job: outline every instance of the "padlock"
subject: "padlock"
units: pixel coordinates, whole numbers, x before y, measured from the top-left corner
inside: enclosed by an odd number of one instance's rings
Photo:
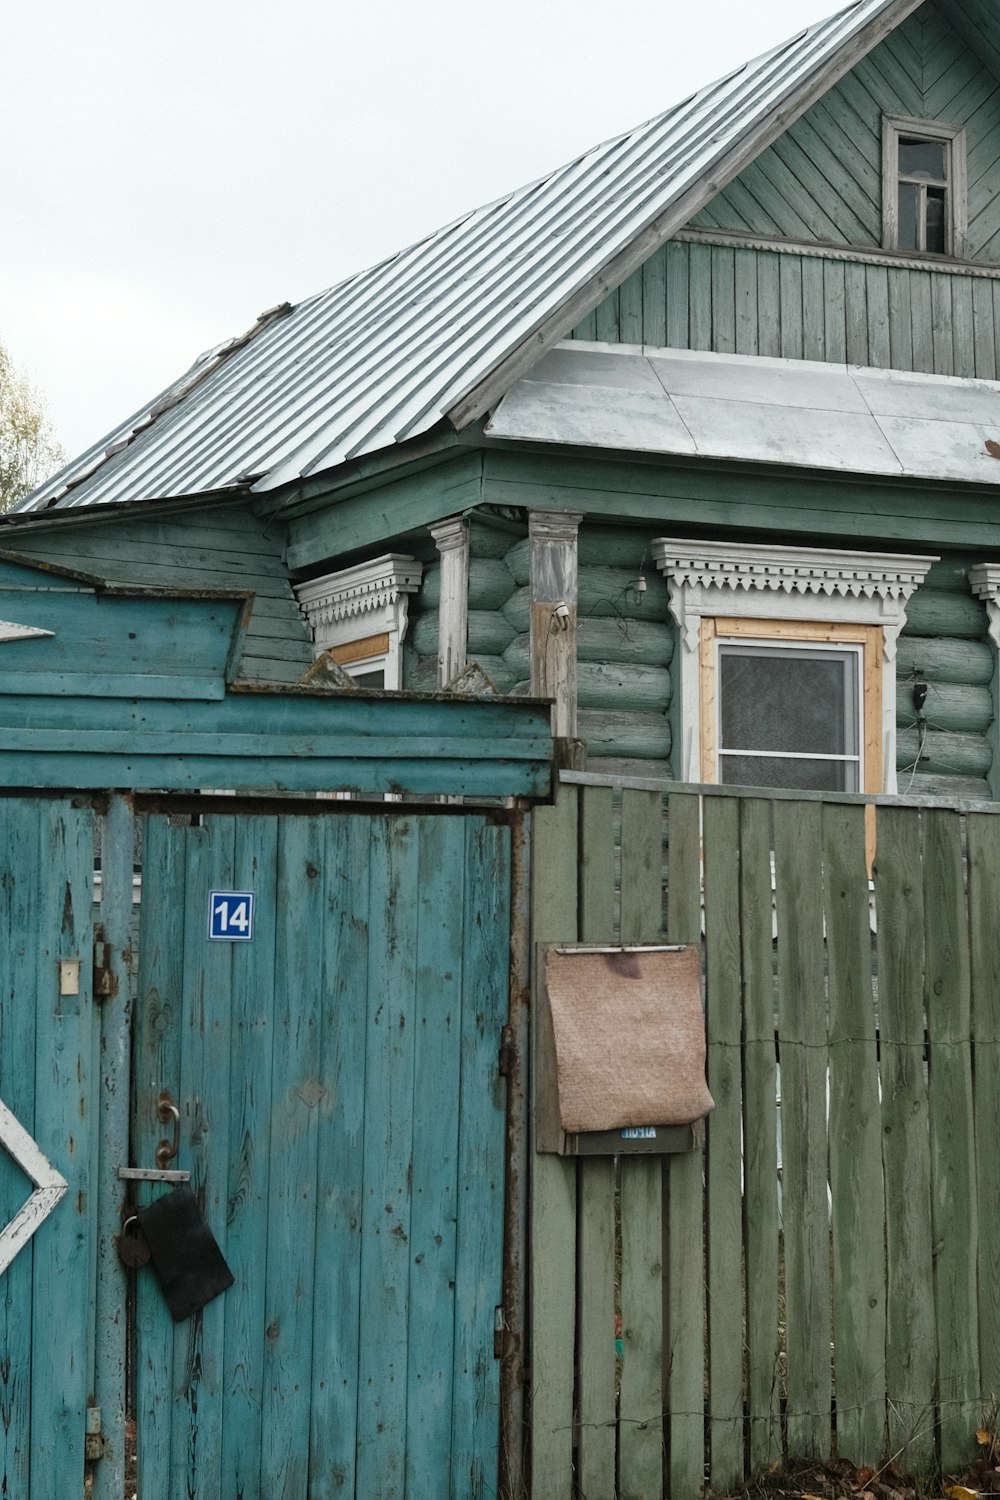
[[[186,1183],[161,1196],[148,1206],[137,1211],[139,1225],[148,1243],[153,1267],[169,1310],[175,1322],[186,1319],[233,1285],[234,1278],[190,1188]]]
[[[140,1227],[138,1215],[132,1212],[123,1222],[121,1233],[116,1241],[117,1254],[122,1266],[129,1270],[139,1269],[149,1263],[151,1256],[150,1248]]]

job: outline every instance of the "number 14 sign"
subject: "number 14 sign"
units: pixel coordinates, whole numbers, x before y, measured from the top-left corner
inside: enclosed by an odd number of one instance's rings
[[[253,936],[254,908],[254,893],[213,891],[210,895],[208,934],[210,940],[236,942],[250,942]]]

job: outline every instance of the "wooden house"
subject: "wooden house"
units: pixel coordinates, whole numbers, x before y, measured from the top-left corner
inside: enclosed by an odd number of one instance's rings
[[[473,661],[500,695],[551,698],[574,814],[539,811],[536,842],[534,938],[656,939],[663,927],[659,830],[642,824],[665,782],[763,789],[834,798],[922,797],[964,820],[1000,798],[997,700],[1000,629],[1000,21],[985,0],[861,0],[617,138],[316,297],[272,309],[35,492],[0,525],[0,547],[32,568],[74,567],[113,587],[245,591],[252,599],[228,669],[234,685],[292,688],[324,650],[364,693],[420,694],[449,687]],[[758,1261],[740,1261],[740,1153],[701,1185],[700,1166],[660,1180],[646,1162],[617,1186],[601,1164],[532,1160],[532,1308],[508,1363],[504,1473],[519,1486],[526,1452],[536,1498],[699,1494],[709,1427],[711,1483],[723,1487],[783,1453],[844,1451],[874,1464],[900,1432],[886,1375],[885,1207],[866,1264],[883,1267],[879,1293],[839,1329],[837,1416],[831,1416],[830,1334],[803,1281],[787,1294],[813,1338],[806,1375],[777,1412],[774,1344],[755,1375],[719,1374],[706,1406],[701,1271],[679,1292],[684,1248],[701,1257],[703,1223],[735,1226],[736,1264],[708,1232],[709,1365],[725,1366],[720,1308]],[[1000,1371],[1000,1328],[970,1351],[943,1329],[981,1327],[975,1244],[960,1249],[938,1303],[939,1346],[906,1398],[924,1412],[953,1380],[956,1404],[912,1456],[956,1462],[963,1423]],[[811,1119],[801,1174],[810,1215],[784,1225],[785,1255],[826,1260],[827,1188],[827,1124]],[[912,1243],[930,1220],[934,1117],[929,1157],[832,1186],[837,1203],[918,1181]],[[720,1120],[754,1138],[724,1057],[748,1032],[738,1001],[709,1048]],[[768,1161],[753,1168],[768,1206],[774,1288],[724,1333],[739,1352],[777,1312],[777,1211]],[[586,803],[600,812],[611,923],[579,875]],[[699,941],[698,821],[675,805],[696,875],[686,907],[674,887],[666,932]],[[833,1065],[832,1109],[854,1161],[875,1149]],[[958,1132],[981,1168],[967,1195],[985,1192],[989,1114],[979,1095]],[[370,763],[343,771],[324,790],[364,794],[396,789]],[[634,1295],[641,1306],[616,1375],[610,1304]],[[769,1020],[757,1040],[772,1050],[754,1085],[774,1141],[775,1056]],[[803,1106],[822,1093],[826,1062],[795,1076],[784,1051],[785,1093]],[[646,918],[626,920],[632,849],[643,849]],[[705,915],[743,905],[720,859]],[[845,1052],[854,1078],[877,1066],[873,1019],[860,1054]],[[772,876],[809,896],[802,849]],[[978,890],[956,832],[952,893]],[[852,865],[869,948],[868,869]],[[709,811],[704,846],[723,848],[725,812]],[[913,1301],[923,1273],[909,1265],[896,1290]],[[819,946],[835,918],[815,908]],[[955,1006],[968,1005],[968,952]],[[881,1347],[881,1396],[869,1389]],[[660,1212],[674,1227],[665,1253]]]

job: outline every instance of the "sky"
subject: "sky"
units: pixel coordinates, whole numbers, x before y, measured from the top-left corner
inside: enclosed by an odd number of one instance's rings
[[[0,0],[6,67],[0,97],[0,341],[45,397],[57,438],[72,457],[152,399],[204,350],[246,330],[262,310],[321,290],[659,112],[689,93],[838,8],[836,0],[615,0],[511,0],[488,6],[473,0],[174,0],[155,5],[149,0]]]

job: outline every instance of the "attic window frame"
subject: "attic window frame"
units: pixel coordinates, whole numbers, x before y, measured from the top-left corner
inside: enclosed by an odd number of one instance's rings
[[[883,116],[883,159],[882,182],[883,212],[883,248],[909,256],[960,259],[966,256],[967,215],[966,141],[964,128],[937,121],[897,116]],[[946,151],[945,200],[945,247],[943,251],[929,251],[922,247],[901,249],[899,242],[899,182],[914,180],[899,171],[899,143],[907,137],[942,144]]]

